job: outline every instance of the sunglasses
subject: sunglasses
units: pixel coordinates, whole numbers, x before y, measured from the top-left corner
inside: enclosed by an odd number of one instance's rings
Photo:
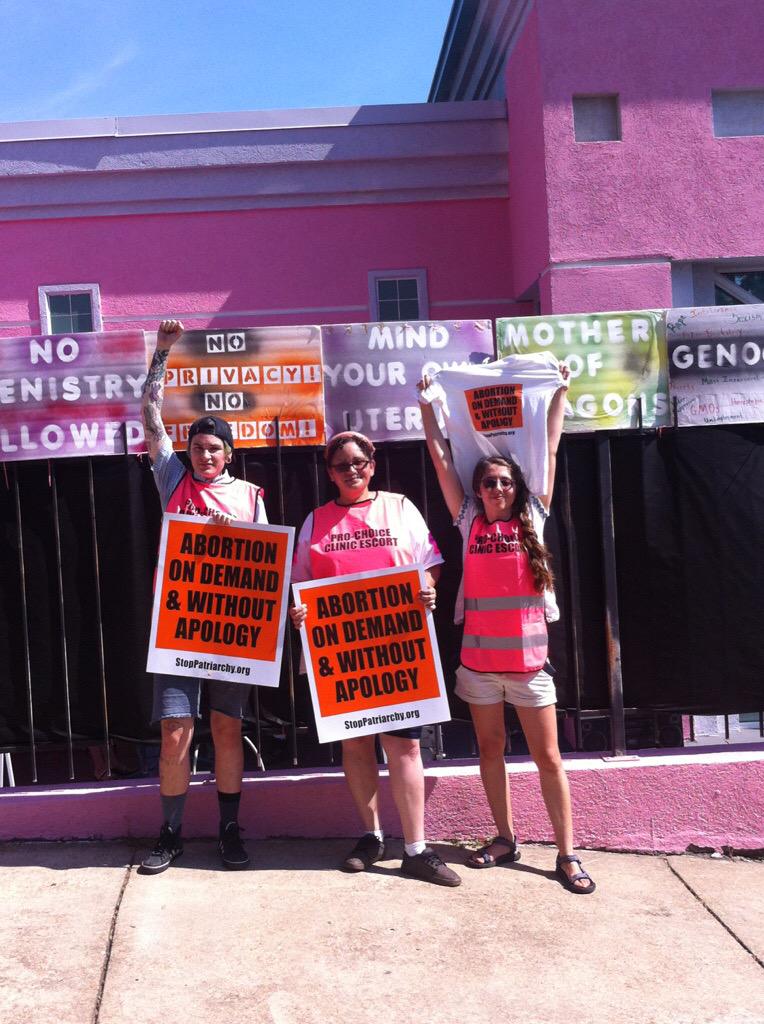
[[[359,472],[365,469],[369,464],[371,460],[367,459],[354,459],[356,460],[332,463],[330,468],[340,473],[348,473],[351,469]]]
[[[512,479],[505,477],[501,477],[487,476],[481,481],[481,485],[490,491],[500,487],[503,489],[510,489],[515,487],[515,483]]]

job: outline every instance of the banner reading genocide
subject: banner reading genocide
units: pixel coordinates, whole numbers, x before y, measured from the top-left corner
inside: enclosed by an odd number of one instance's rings
[[[325,440],[322,358],[320,329],[314,325],[239,329],[187,331],[171,351],[165,379],[165,396],[162,412],[163,422],[176,450],[185,449],[189,427],[194,420],[205,415],[217,415],[229,421],[237,447],[276,446],[276,416],[281,444],[291,446],[322,445]],[[147,348],[153,353],[156,335],[147,331]]]
[[[327,742],[450,720],[432,616],[419,601],[416,593],[425,586],[423,569],[413,566],[293,584],[295,602],[309,608],[301,634],[319,740]]]
[[[641,401],[643,427],[658,427],[670,424],[663,312],[656,310],[559,315],[540,317],[497,319],[497,346],[499,359],[513,353],[548,351],[570,367],[571,377],[566,406],[565,431],[586,431],[635,427],[639,425],[639,406]]]
[[[326,398],[327,431],[329,435],[348,429],[359,431],[375,441],[422,439],[421,415],[414,389],[423,372],[431,374],[442,368],[481,363],[495,358],[491,320],[330,325],[322,328]]]
[[[667,336],[671,393],[676,402],[677,422],[679,426],[764,422],[764,304],[713,307],[693,307],[667,310]]]
[[[163,519],[147,670],[159,673],[199,677],[266,686],[278,686],[283,645],[287,587],[295,529],[288,527],[243,523],[221,526],[210,520],[168,513]]]
[[[26,460],[77,456],[134,453],[143,450],[143,433],[140,414],[140,396],[146,373],[144,340],[141,330],[2,339],[2,368],[0,372],[0,460]]]

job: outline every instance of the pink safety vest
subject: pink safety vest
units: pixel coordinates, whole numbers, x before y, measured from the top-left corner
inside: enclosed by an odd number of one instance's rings
[[[388,492],[377,492],[376,498],[350,506],[339,506],[333,501],[314,510],[310,549],[311,576],[315,579],[344,575],[411,564],[414,556],[407,541],[411,533],[404,522],[403,509],[404,496]]]
[[[237,478],[231,478],[228,482],[212,483],[199,482],[187,471],[173,493],[167,505],[166,511],[170,513],[182,513],[201,516],[208,516],[212,510],[225,512],[237,520],[254,523],[258,496],[262,491],[254,485]]]
[[[534,672],[542,668],[546,660],[548,642],[544,610],[544,596],[536,591],[528,557],[521,544],[521,525],[519,520],[489,522],[479,514],[472,523],[464,559],[464,584],[465,612],[461,659],[465,667],[482,672]]]

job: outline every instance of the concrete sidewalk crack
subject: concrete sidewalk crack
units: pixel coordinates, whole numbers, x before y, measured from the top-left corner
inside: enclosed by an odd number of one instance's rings
[[[726,923],[709,905],[673,866],[667,858],[665,862],[672,873],[704,908],[752,958],[756,962],[760,968],[764,969],[764,962]]]
[[[130,862],[126,868],[125,873],[116,902],[112,916],[95,1004],[92,1019],[92,1024],[99,1024],[101,1006],[111,958],[117,922],[122,902],[131,874],[135,859],[135,849],[131,853]]]

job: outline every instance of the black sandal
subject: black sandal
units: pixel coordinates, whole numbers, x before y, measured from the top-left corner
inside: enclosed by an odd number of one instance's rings
[[[465,862],[467,866],[478,869],[488,868],[506,863],[520,861],[521,854],[517,847],[517,840],[516,836],[510,840],[502,836],[497,836],[484,846],[473,853]],[[507,848],[507,852],[497,856],[491,855],[488,851],[494,845],[499,845]]]
[[[577,855],[557,855],[556,868],[555,872],[556,876],[563,886],[569,891],[576,894],[589,894],[595,891],[596,885],[589,875],[581,866],[581,860]],[[577,863],[581,869],[579,872],[571,876],[566,873],[562,866],[564,864],[572,864]],[[587,880],[589,884],[584,887],[574,884],[580,880]]]

